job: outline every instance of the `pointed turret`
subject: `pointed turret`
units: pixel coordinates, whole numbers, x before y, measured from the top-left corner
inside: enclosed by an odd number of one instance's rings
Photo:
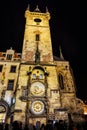
[[[46,7],[46,13],[49,13],[47,6]]]
[[[30,5],[28,4],[27,10],[31,11],[30,10]]]
[[[62,53],[61,46],[59,46],[60,55],[60,59],[64,60],[63,54]]]

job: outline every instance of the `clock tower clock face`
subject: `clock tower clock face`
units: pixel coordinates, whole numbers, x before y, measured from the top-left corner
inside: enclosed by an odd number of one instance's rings
[[[39,115],[43,113],[44,111],[44,103],[41,101],[37,101],[39,100],[35,101],[31,104],[31,112],[36,115]]]
[[[43,83],[39,82],[36,82],[32,83],[30,90],[31,94],[34,96],[43,96],[45,92],[45,87]]]

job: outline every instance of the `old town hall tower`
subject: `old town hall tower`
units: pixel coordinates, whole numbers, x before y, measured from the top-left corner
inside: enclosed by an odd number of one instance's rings
[[[2,117],[4,121],[14,121],[16,120],[21,121],[24,123],[31,123],[36,124],[37,121],[42,123],[46,123],[49,120],[63,120],[68,121],[69,113],[74,121],[75,119],[74,113],[83,113],[83,110],[81,106],[81,100],[76,97],[76,90],[74,78],[72,70],[68,61],[65,60],[62,54],[61,48],[59,48],[60,53],[60,57],[53,56],[52,43],[51,39],[50,24],[49,26],[50,14],[47,8],[45,13],[42,13],[37,6],[35,10],[31,12],[28,7],[25,13],[25,18],[26,18],[24,35],[22,52],[21,56],[15,52],[12,48],[8,50],[6,54],[2,63],[0,58],[0,71],[1,81],[2,86],[6,85],[5,86],[5,89],[1,89],[0,92],[1,99],[0,101],[5,114],[1,116],[0,117],[0,121]],[[2,78],[2,74],[3,74],[2,70],[6,72],[3,73],[8,76],[3,79]],[[0,53],[0,57],[2,58],[4,56]],[[7,93],[7,98],[9,95],[9,99],[5,98]],[[11,69],[11,71],[10,72],[7,70]],[[4,70],[3,67],[1,67],[2,66],[4,66]]]

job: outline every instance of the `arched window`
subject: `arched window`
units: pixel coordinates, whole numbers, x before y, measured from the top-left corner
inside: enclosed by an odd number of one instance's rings
[[[63,77],[61,73],[59,73],[58,76],[59,85],[61,89],[64,89]]]

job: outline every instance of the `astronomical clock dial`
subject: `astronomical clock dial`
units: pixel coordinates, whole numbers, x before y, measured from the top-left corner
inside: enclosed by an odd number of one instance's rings
[[[31,86],[30,91],[32,95],[36,96],[40,96],[44,95],[45,91],[45,87],[43,83],[39,82],[34,82]]]
[[[43,113],[44,111],[44,103],[41,101],[34,101],[31,105],[31,112],[36,115],[39,115]]]

